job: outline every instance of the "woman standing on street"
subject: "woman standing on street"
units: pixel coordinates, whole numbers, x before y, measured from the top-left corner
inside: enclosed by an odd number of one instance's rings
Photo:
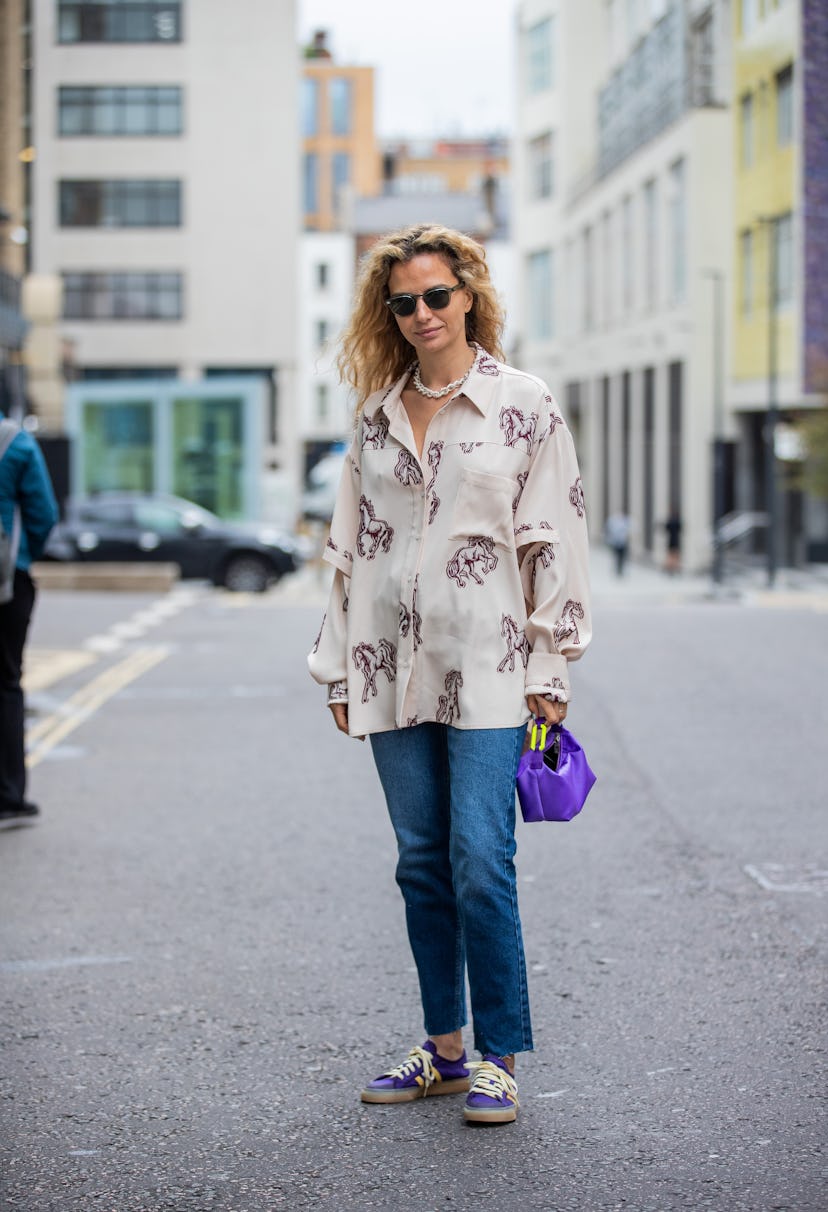
[[[397,880],[404,898],[409,939],[418,972],[427,1041],[361,1091],[365,1103],[404,1102],[432,1093],[467,1093],[464,1116],[470,1122],[501,1123],[516,1119],[518,1103],[513,1054],[533,1048],[514,863],[515,777],[529,715],[563,721],[569,697],[568,661],[579,658],[590,638],[586,523],[582,487],[570,433],[544,383],[501,362],[502,314],[480,244],[443,226],[418,226],[391,234],[365,255],[340,361],[343,378],[355,388],[360,406],[324,556],[336,569],[328,608],[308,665],[315,680],[328,686],[328,702],[338,729],[357,738],[368,734],[398,845]],[[466,972],[479,1064],[467,1066],[463,1042]]]

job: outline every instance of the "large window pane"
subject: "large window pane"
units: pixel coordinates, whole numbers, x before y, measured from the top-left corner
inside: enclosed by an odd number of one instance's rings
[[[176,42],[181,40],[181,0],[58,0],[58,35],[60,43],[95,42]]]
[[[329,96],[332,133],[336,135],[346,135],[351,133],[352,125],[352,80],[342,77],[336,77],[330,80],[329,89]]]
[[[111,490],[153,491],[153,478],[154,410],[151,402],[118,403],[102,403],[88,401],[82,405],[82,419],[84,455],[83,465],[84,469],[82,492],[89,494]]]
[[[793,71],[792,66],[788,66],[776,75],[776,113],[777,141],[779,146],[788,146],[793,140],[794,115],[793,102]]]
[[[224,517],[237,517],[243,514],[244,417],[243,400],[239,397],[207,399],[195,396],[174,400],[173,405],[173,492]]]
[[[305,214],[315,214],[319,208],[319,159],[315,153],[309,153],[304,156],[303,175],[303,205]]]
[[[552,250],[544,250],[530,255],[528,259],[528,309],[530,339],[537,340],[549,339],[554,336],[554,300],[553,255]]]
[[[334,153],[332,160],[332,208],[337,213],[342,203],[342,191],[350,184],[351,174],[351,157],[346,153]]]
[[[121,181],[62,181],[59,186],[60,208],[60,225],[64,227],[151,227],[180,225],[180,183],[176,181],[125,180]]]
[[[554,82],[554,19],[549,17],[531,26],[526,32],[525,43],[526,91],[531,94],[553,88]]]
[[[71,320],[99,320],[104,321],[131,320],[151,321],[182,319],[183,276],[176,272],[126,272],[122,273],[86,272],[64,274],[64,318]]]
[[[669,205],[670,227],[670,249],[672,262],[671,285],[672,302],[684,302],[686,295],[687,274],[686,231],[686,177],[684,160],[679,160],[670,168],[670,201]]]
[[[553,136],[548,132],[530,140],[528,147],[529,187],[529,197],[534,200],[552,197],[554,189]]]
[[[776,290],[776,305],[789,304],[793,298],[793,230],[792,215],[788,213],[779,217],[773,225]]]
[[[125,87],[90,86],[86,87],[60,87],[58,94],[58,128],[61,135],[130,136],[171,135],[181,134],[182,129],[182,91],[178,86],[148,87],[131,86]]]
[[[304,136],[315,136],[318,132],[318,116],[319,86],[317,78],[303,77],[302,84],[301,107],[302,111],[302,132]]]

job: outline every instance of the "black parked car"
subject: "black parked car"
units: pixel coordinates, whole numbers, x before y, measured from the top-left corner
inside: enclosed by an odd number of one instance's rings
[[[54,528],[44,554],[45,559],[60,561],[131,561],[171,562],[179,565],[182,578],[206,579],[235,591],[260,592],[300,566],[302,558],[300,544],[295,538],[265,524],[227,523],[192,502],[173,496],[119,492],[101,494],[68,501],[65,519]]]

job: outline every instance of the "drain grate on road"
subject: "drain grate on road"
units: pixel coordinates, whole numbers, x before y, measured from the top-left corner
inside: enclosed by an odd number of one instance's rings
[[[767,862],[760,864],[749,864],[744,867],[745,873],[764,889],[773,892],[807,893],[820,896],[828,891],[828,869],[812,864],[784,864]]]

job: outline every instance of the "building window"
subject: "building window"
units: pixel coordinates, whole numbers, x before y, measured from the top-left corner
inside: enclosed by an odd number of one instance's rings
[[[788,213],[778,217],[773,224],[773,253],[775,261],[775,306],[783,306],[791,303],[793,299],[793,229],[792,214]]]
[[[623,199],[622,208],[622,239],[621,244],[622,266],[622,296],[624,313],[628,316],[632,311],[634,304],[634,241],[633,218],[633,204],[632,197],[628,195]]]
[[[148,43],[181,41],[181,0],[73,0],[58,0],[58,38],[60,43]]]
[[[301,107],[302,119],[302,133],[306,138],[318,134],[319,127],[318,118],[319,90],[318,79],[311,77],[304,77],[302,81]]]
[[[351,175],[351,156],[346,153],[337,152],[332,155],[331,170],[332,208],[335,213],[339,212],[341,206],[343,192],[350,183]]]
[[[551,250],[544,250],[530,255],[528,259],[528,326],[530,339],[535,340],[551,339],[554,335],[554,299],[553,254]]]
[[[64,318],[68,320],[137,321],[160,321],[178,320],[182,318],[183,275],[177,272],[68,272],[63,275],[64,289]]]
[[[554,84],[554,19],[549,17],[528,28],[525,37],[526,67],[526,89],[529,95],[553,88]]]
[[[757,27],[759,16],[759,6],[760,0],[741,0],[741,23],[740,21],[741,32],[743,36],[751,33]]]
[[[331,132],[335,135],[347,135],[351,133],[352,127],[352,81],[344,77],[334,77],[329,83],[329,95],[331,122]]]
[[[327,320],[321,319],[316,321],[316,345],[320,348],[324,347],[329,335],[329,328]]]
[[[740,104],[740,158],[742,167],[750,167],[754,160],[754,110],[752,94],[747,94],[742,97]]]
[[[177,227],[181,225],[181,185],[178,181],[150,180],[91,181],[60,181],[59,188],[59,221],[61,227]]]
[[[553,157],[553,135],[548,132],[529,141],[528,148],[529,192],[530,199],[535,200],[552,197],[554,188]]]
[[[329,388],[327,383],[318,383],[316,386],[316,419],[317,423],[324,424],[329,419]]]
[[[59,88],[58,101],[58,129],[61,136],[169,136],[182,134],[182,89],[177,86],[145,87],[85,87],[68,86]]]
[[[604,328],[610,328],[614,320],[615,286],[613,271],[612,238],[613,217],[610,211],[605,211],[601,221],[601,252],[602,274],[603,316]]]
[[[786,146],[791,144],[793,140],[794,115],[793,106],[793,68],[791,64],[776,74],[776,120],[777,142],[779,146]]]
[[[743,316],[747,317],[751,316],[753,305],[754,277],[753,250],[753,232],[745,229],[740,236],[740,305]]]
[[[670,229],[670,248],[672,257],[671,274],[671,302],[676,303],[685,301],[687,272],[686,257],[686,185],[684,160],[679,160],[671,166],[670,173],[669,223]]]
[[[316,281],[318,289],[326,289],[330,281],[330,267],[327,263],[321,262],[316,264]]]
[[[658,299],[657,281],[658,277],[658,240],[657,185],[655,180],[651,180],[644,185],[644,249],[645,265],[644,284],[645,306],[652,310],[657,305]]]
[[[319,156],[315,153],[308,153],[304,155],[303,174],[303,203],[305,215],[314,214],[319,210]]]
[[[592,332],[595,327],[595,292],[594,273],[595,269],[593,229],[589,226],[584,229],[582,238],[583,258],[582,270],[583,274],[583,332]]]

